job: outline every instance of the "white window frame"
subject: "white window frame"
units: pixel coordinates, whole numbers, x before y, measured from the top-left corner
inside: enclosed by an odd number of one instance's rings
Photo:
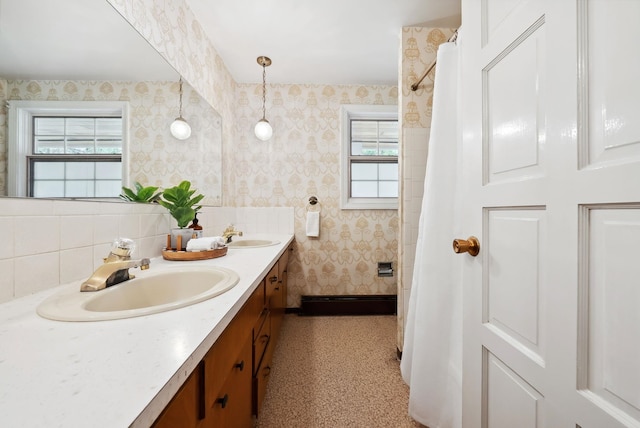
[[[349,161],[351,147],[350,128],[350,121],[355,119],[366,120],[398,120],[398,105],[341,105],[341,197],[340,202],[342,210],[355,209],[383,209],[398,210],[398,198],[352,198],[349,196],[350,192],[350,159]],[[398,177],[398,183],[400,183],[400,177]]]
[[[49,101],[9,100],[8,105],[8,167],[7,188],[8,196],[27,196],[28,178],[27,157],[33,154],[32,131],[34,116],[122,116],[122,186],[129,186],[129,160],[128,156],[129,140],[129,103],[120,101]]]

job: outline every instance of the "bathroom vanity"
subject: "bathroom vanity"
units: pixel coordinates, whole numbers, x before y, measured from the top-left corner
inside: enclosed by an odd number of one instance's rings
[[[36,315],[36,307],[62,286],[11,301],[0,306],[0,425],[28,427],[55,426],[134,427],[161,426],[226,426],[224,422],[233,420],[233,426],[251,426],[252,415],[259,412],[271,368],[271,358],[286,304],[287,263],[293,235],[269,235],[277,244],[263,247],[230,249],[225,257],[201,261],[177,262],[151,258],[150,271],[186,265],[219,266],[235,271],[239,277],[238,283],[223,294],[193,305],[160,313],[132,318],[90,322],[53,321]]]
[[[252,427],[252,415],[258,415],[265,393],[271,370],[271,360],[286,306],[287,268],[289,251],[285,250],[239,311],[194,370],[152,426],[171,428],[179,426],[184,428],[201,426],[202,422],[205,426],[228,427]]]

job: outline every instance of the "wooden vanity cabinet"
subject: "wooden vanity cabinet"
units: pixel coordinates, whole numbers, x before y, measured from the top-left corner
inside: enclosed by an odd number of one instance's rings
[[[252,391],[252,370],[251,363],[252,343],[251,336],[247,336],[242,350],[238,356],[236,362],[227,375],[224,383],[217,394],[214,395],[215,400],[211,409],[211,422],[213,427],[252,427]]]
[[[267,383],[271,372],[271,363],[273,352],[286,307],[287,267],[289,248],[272,268],[214,344],[152,426],[157,428],[228,427],[248,428],[252,426],[252,415],[257,415],[265,395]]]
[[[152,426],[159,428],[219,427],[224,428],[229,427],[248,428],[252,426],[252,405],[253,401],[252,386],[253,363],[252,359],[253,345],[253,327],[264,311],[265,293],[263,280],[217,340]]]
[[[265,310],[268,314],[266,321],[270,321],[268,339],[264,344],[267,335],[263,333],[265,326],[261,328],[260,332],[254,339],[254,361],[253,392],[253,409],[254,415],[258,416],[266,391],[267,384],[272,370],[271,364],[273,352],[275,348],[286,309],[287,287],[287,269],[289,254],[291,247],[289,247],[270,271],[266,278],[265,286],[266,294]]]
[[[267,386],[272,370],[272,358],[275,347],[275,342],[270,342],[265,350],[265,352],[259,364],[253,377],[253,413],[257,418],[259,415],[260,409],[266,393]]]
[[[277,283],[275,284],[273,293],[269,302],[269,308],[272,318],[272,339],[276,344],[279,335],[287,304],[287,268],[290,249],[289,249],[283,253],[277,264]]]

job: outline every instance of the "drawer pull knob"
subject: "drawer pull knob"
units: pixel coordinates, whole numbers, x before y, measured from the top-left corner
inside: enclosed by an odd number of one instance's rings
[[[228,394],[225,394],[224,397],[220,398],[217,399],[216,402],[221,404],[221,407],[224,409],[226,406],[229,398]]]
[[[276,282],[278,278],[276,277],[278,276],[273,276],[269,278],[269,280],[271,283]]]
[[[267,366],[263,368],[263,377],[265,378],[270,375],[271,369],[271,367],[269,366]]]
[[[243,371],[244,367],[244,360],[240,361],[240,362],[235,364],[234,367],[240,369],[238,370]]]

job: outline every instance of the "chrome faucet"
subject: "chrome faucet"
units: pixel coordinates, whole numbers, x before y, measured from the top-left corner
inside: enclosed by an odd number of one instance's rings
[[[233,225],[229,225],[224,231],[222,237],[225,243],[230,243],[232,240],[232,236],[236,235],[239,236],[243,236],[243,232],[235,230],[234,226]]]
[[[143,258],[139,260],[131,260],[130,255],[135,247],[133,240],[123,238],[119,238],[114,241],[110,254],[104,259],[104,263],[95,270],[91,277],[82,283],[80,290],[81,292],[92,291],[98,291],[134,278],[135,276],[129,273],[128,269],[140,267],[141,271],[149,268],[150,262],[148,258]]]

